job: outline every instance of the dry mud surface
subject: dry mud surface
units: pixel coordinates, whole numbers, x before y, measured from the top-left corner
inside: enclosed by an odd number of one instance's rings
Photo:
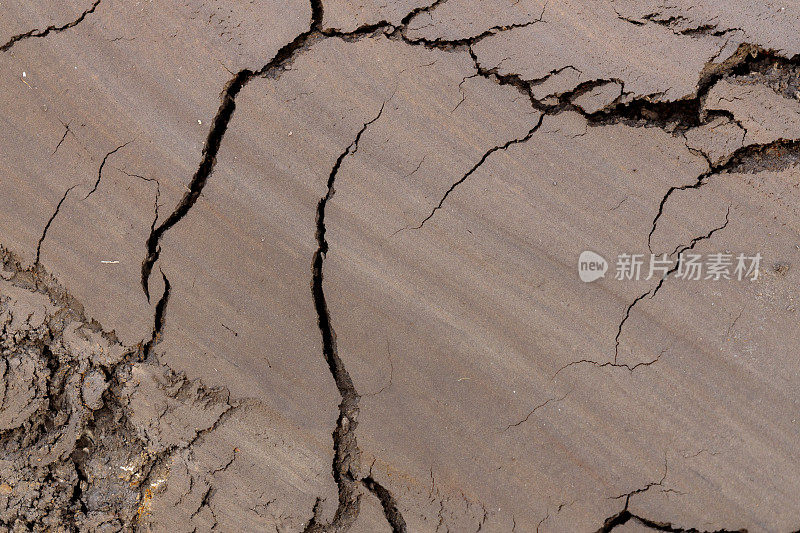
[[[796,3],[767,1],[497,0],[249,2],[209,1],[34,0],[0,3],[0,528],[5,531],[491,532],[796,531],[800,528],[800,301],[800,9]],[[761,256],[757,279],[680,279],[689,253]],[[616,258],[623,253],[666,259],[662,274],[615,280]],[[609,260],[606,277],[585,284],[578,276],[578,257],[588,249]]]

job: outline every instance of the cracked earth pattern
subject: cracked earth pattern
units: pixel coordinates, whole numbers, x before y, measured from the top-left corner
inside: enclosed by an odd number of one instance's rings
[[[322,0],[277,2],[76,0],[0,4],[0,81],[3,91],[0,136],[0,528],[5,531],[605,532],[666,531],[798,531],[800,523],[800,334],[797,304],[800,215],[800,7],[771,1],[405,0],[393,3]],[[614,258],[618,253],[662,254],[668,259],[667,277],[582,284],[574,266],[583,249]],[[688,252],[763,254],[756,281],[681,281],[674,278]]]

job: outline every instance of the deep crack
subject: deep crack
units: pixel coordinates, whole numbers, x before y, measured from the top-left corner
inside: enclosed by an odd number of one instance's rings
[[[148,360],[152,354],[152,350],[156,344],[160,342],[166,321],[166,313],[171,291],[171,286],[169,281],[165,274],[161,272],[164,285],[164,289],[161,297],[156,305],[154,313],[154,324],[150,339],[144,344],[142,352],[144,360]]]
[[[331,524],[320,524],[315,516],[306,527],[305,532],[332,532],[347,531],[359,515],[361,493],[358,487],[358,471],[360,467],[360,451],[357,444],[355,432],[358,423],[359,403],[360,397],[356,390],[351,377],[338,353],[335,335],[323,288],[323,268],[324,260],[329,248],[326,238],[325,211],[327,203],[335,193],[335,181],[342,164],[346,157],[356,152],[361,138],[369,126],[380,118],[385,107],[385,101],[376,116],[361,127],[354,140],[337,158],[327,180],[327,192],[318,202],[315,237],[318,245],[312,260],[312,293],[323,344],[323,355],[335,382],[341,398],[336,428],[333,433],[334,450],[333,477],[338,487],[339,503]]]
[[[430,213],[415,229],[420,229],[443,205],[450,193],[471,176],[493,153],[530,139],[542,123],[544,116],[557,114],[567,110],[579,112],[593,125],[624,121],[644,121],[649,125],[663,126],[677,118],[684,127],[700,124],[699,104],[701,96],[721,76],[748,64],[747,53],[740,53],[735,60],[704,74],[698,87],[698,97],[674,102],[654,104],[644,99],[617,105],[608,110],[589,115],[571,103],[573,98],[597,86],[598,80],[589,81],[560,96],[557,105],[545,105],[534,98],[531,87],[535,80],[524,80],[516,74],[500,75],[497,70],[481,67],[471,45],[490,35],[516,27],[529,25],[542,20],[544,9],[538,20],[505,27],[493,27],[479,35],[459,41],[409,40],[404,34],[407,25],[419,13],[432,10],[444,0],[411,11],[403,18],[400,26],[396,27],[384,21],[363,26],[349,33],[322,28],[323,8],[321,0],[311,0],[312,12],[310,27],[278,51],[272,59],[259,70],[242,69],[227,82],[221,94],[221,102],[208,133],[199,165],[189,184],[188,191],[165,221],[156,227],[157,213],[146,242],[147,254],[142,264],[141,281],[143,289],[149,301],[149,283],[153,268],[159,257],[161,237],[185,216],[196,203],[214,169],[218,152],[236,108],[236,96],[255,77],[277,76],[296,55],[319,39],[334,37],[349,40],[384,30],[389,36],[411,45],[419,45],[448,51],[467,50],[472,58],[478,75],[502,85],[512,85],[530,98],[533,108],[542,112],[537,124],[523,137],[492,148],[464,175],[450,187]],[[335,178],[344,159],[356,151],[360,138],[370,124],[381,116],[382,111],[360,130],[355,140],[338,158],[328,179],[328,192],[318,203],[316,236],[318,247],[312,262],[312,288],[323,344],[323,354],[342,398],[336,428],[333,433],[334,445],[333,475],[339,489],[339,505],[331,523],[326,525],[318,523],[319,502],[315,506],[314,515],[306,531],[342,531],[348,529],[358,516],[361,484],[380,499],[387,519],[394,531],[405,531],[405,523],[391,495],[370,476],[358,480],[359,452],[355,436],[359,398],[352,381],[337,352],[336,340],[322,286],[324,259],[328,249],[324,219],[326,203],[333,197]],[[149,355],[161,336],[170,289],[169,281],[162,273],[166,289],[156,307],[152,337],[145,345],[144,352]],[[630,513],[627,508],[606,521],[601,531],[608,531],[633,519],[649,527],[665,531],[697,531],[672,528],[670,524],[660,524]],[[617,364],[617,354],[623,326],[635,305],[646,296],[653,297],[663,283],[663,279],[653,290],[639,297],[629,306],[617,332],[614,364],[583,360],[598,366],[623,366],[631,370],[656,361],[629,366]],[[77,20],[64,26],[32,31],[14,38],[0,49],[4,51],[26,37],[42,37],[53,31],[61,31],[78,24],[99,5],[98,1]],[[38,243],[36,263],[47,231],[73,187],[65,193],[47,224]],[[668,197],[675,191],[671,190],[663,198],[648,238],[649,244]],[[99,185],[104,164],[115,150],[104,157],[91,195]],[[695,238],[682,252],[726,226],[727,222],[704,237]],[[750,52],[752,48],[744,44],[740,51]],[[680,189],[700,187],[701,177],[695,186],[687,186]],[[68,127],[56,150],[69,133]]]
[[[207,181],[213,172],[220,147],[236,108],[236,98],[240,91],[255,77],[264,77],[283,68],[317,31],[322,21],[322,3],[312,0],[312,17],[309,30],[300,34],[289,43],[285,45],[258,71],[247,69],[240,70],[227,82],[221,94],[221,102],[212,123],[201,154],[201,161],[188,186],[188,190],[171,214],[157,227],[150,232],[146,242],[147,253],[142,265],[141,284],[149,301],[149,280],[152,269],[160,254],[160,241],[163,235],[183,218],[195,204],[200,196]]]
[[[702,530],[693,527],[687,528],[676,526],[669,522],[660,522],[632,513],[626,509],[607,518],[602,526],[598,529],[596,533],[610,533],[619,526],[621,526],[632,520],[642,526],[658,531],[677,533],[747,533],[747,529],[740,529],[732,530],[728,529]]]
[[[361,480],[363,485],[372,493],[377,497],[380,502],[387,521],[392,529],[393,533],[405,533],[408,531],[406,523],[398,507],[397,502],[391,492],[380,484],[372,476],[368,476]]]

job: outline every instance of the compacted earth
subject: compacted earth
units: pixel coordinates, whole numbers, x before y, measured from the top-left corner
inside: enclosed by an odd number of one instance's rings
[[[33,0],[0,4],[0,527],[4,531],[483,532],[798,531],[800,521],[800,5],[768,0],[360,0],[235,1],[231,0]]]

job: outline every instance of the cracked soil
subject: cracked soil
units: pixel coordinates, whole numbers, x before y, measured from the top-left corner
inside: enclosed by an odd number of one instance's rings
[[[290,0],[286,2],[76,0],[2,3],[0,44],[0,531],[491,532],[800,531],[800,327],[800,5],[768,1],[496,0]],[[758,277],[681,279],[695,254],[759,255]],[[618,254],[662,259],[663,273],[616,279]],[[590,250],[609,261],[606,276],[587,284],[578,277],[578,256]]]

